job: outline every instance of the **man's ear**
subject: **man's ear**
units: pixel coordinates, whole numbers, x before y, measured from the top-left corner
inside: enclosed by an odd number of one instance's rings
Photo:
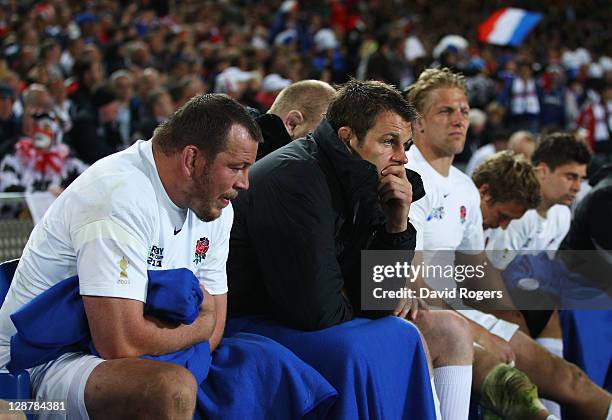
[[[295,133],[298,126],[304,122],[304,116],[300,111],[296,110],[290,110],[286,115],[283,121],[285,127],[288,133],[292,139],[295,139]]]
[[[482,184],[478,189],[480,194],[481,201],[484,201],[485,199],[490,197],[489,194],[489,185],[485,183],[486,184]]]
[[[202,152],[195,146],[189,145],[182,149],[181,158],[181,172],[189,178],[193,177],[197,173],[198,158],[202,159],[204,157]],[[206,162],[204,159],[204,165]]]
[[[422,116],[421,118],[420,116],[416,118],[412,124],[412,128],[413,134],[414,136],[414,133],[424,133],[424,126]]]
[[[544,178],[550,174],[552,172],[550,168],[546,163],[540,162],[534,169],[538,178],[544,177]]]
[[[351,128],[346,126],[344,126],[339,128],[337,134],[339,138],[349,151],[353,151],[352,146],[353,145],[356,138]]]

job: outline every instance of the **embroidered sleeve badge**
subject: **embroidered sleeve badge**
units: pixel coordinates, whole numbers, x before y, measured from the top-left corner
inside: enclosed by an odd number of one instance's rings
[[[123,256],[120,261],[119,263],[120,273],[119,279],[117,283],[120,284],[129,284],[128,274],[127,273],[128,263],[127,259]]]
[[[195,257],[193,261],[196,264],[198,264],[205,259],[207,251],[209,250],[209,242],[208,238],[204,237],[199,239],[196,243],[195,252]]]

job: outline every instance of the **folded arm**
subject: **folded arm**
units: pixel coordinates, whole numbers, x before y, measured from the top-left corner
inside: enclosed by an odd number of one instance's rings
[[[93,342],[100,355],[106,359],[113,359],[146,355],[160,355],[175,352],[211,338],[216,320],[215,299],[205,292],[205,299],[201,306],[198,318],[190,325],[176,325],[151,317],[144,317],[144,304],[137,300],[120,298],[89,296],[82,296]]]

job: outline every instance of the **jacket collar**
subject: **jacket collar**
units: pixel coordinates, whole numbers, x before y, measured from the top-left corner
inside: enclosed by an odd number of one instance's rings
[[[277,149],[291,143],[292,139],[289,135],[285,127],[281,118],[274,114],[270,114],[266,113],[261,115],[256,118],[256,121],[261,129],[264,140],[264,143],[258,146],[257,160]]]
[[[377,197],[378,174],[377,169],[374,165],[358,156],[349,152],[327,120],[325,118],[315,130],[312,136],[319,147],[323,159],[327,160],[327,166],[331,176],[333,176],[340,187],[345,205],[355,218],[358,213],[367,216],[371,223],[380,223],[384,222],[384,216]]]

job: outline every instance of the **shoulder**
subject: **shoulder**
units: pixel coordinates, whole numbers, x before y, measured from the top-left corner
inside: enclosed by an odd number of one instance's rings
[[[318,148],[314,141],[307,139],[301,139],[293,142],[277,150],[256,163],[251,170],[252,191],[256,191],[263,186],[272,186],[287,190],[295,190],[305,192],[319,190],[325,186],[326,176],[318,160]]]
[[[187,231],[187,237],[195,238],[195,239],[204,237],[210,240],[210,243],[220,247],[215,249],[225,249],[227,251],[229,244],[229,239],[232,228],[234,217],[234,210],[231,202],[227,207],[222,210],[221,214],[218,218],[211,221],[203,221],[197,218],[194,213],[190,211],[190,218],[196,222],[192,223],[186,223],[184,229],[182,230]]]
[[[518,232],[522,232],[532,234],[536,232],[537,228],[540,223],[541,218],[540,217],[535,209],[530,209],[525,212],[521,218],[512,220],[507,227],[506,231],[514,233]]]
[[[222,210],[220,217],[210,222],[201,222],[211,227],[212,230],[217,234],[221,236],[228,236],[231,230],[234,218],[234,209],[231,201],[228,206]]]
[[[495,153],[495,149],[494,145],[491,144],[487,144],[477,149],[473,156],[478,158],[479,159],[483,160],[487,157]]]
[[[548,214],[549,219],[552,219],[557,224],[561,226],[568,226],[571,222],[571,211],[569,207],[564,205],[557,204],[550,208]]]
[[[157,192],[150,178],[143,165],[134,164],[129,157],[121,153],[117,153],[99,161],[84,171],[66,190],[59,198],[68,205],[64,207],[74,223],[70,224],[75,228],[91,222],[110,218],[128,225],[136,224],[136,228],[143,228],[150,223],[146,221],[158,213],[157,198]]]
[[[461,194],[465,194],[469,199],[471,204],[480,205],[480,194],[476,186],[470,177],[452,165],[450,169],[449,175],[453,184]]]

